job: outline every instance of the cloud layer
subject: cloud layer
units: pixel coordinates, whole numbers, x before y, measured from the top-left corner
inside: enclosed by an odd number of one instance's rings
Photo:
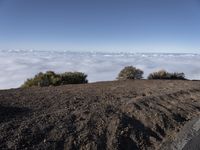
[[[173,54],[151,53],[97,53],[89,52],[85,53],[73,52],[57,52],[53,51],[49,52],[41,51],[0,51],[0,89],[4,89],[15,88],[19,87],[26,79],[32,77],[39,72],[43,72],[48,70],[52,70],[56,72],[77,71],[85,72],[88,76],[90,82],[114,80],[121,69],[125,66],[132,65],[142,69],[146,73],[144,74],[145,78],[150,72],[156,71],[162,69],[172,72],[184,72],[187,78],[192,79],[200,79],[200,54]]]

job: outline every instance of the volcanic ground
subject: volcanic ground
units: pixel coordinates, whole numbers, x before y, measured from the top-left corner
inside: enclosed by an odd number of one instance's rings
[[[200,81],[157,80],[130,80],[125,81],[115,81],[94,83],[75,85],[69,85],[53,87],[46,87],[42,88],[36,87],[24,89],[0,90],[0,149],[32,149],[37,150],[41,149],[75,150],[79,149],[82,150],[132,150],[136,149],[147,150],[160,149],[165,141],[173,140],[184,125],[193,118],[199,116],[200,112]]]

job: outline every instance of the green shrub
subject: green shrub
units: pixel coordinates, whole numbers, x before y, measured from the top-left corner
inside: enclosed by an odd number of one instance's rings
[[[164,70],[159,70],[161,71],[151,73],[149,74],[148,79],[159,79],[174,80],[186,80],[184,73],[177,73],[179,72],[170,73]]]
[[[34,76],[34,78],[28,79],[25,82],[21,87],[28,87],[37,86],[41,87],[48,86],[55,86],[69,84],[75,84],[88,83],[87,76],[86,74],[79,72],[68,72],[60,74],[57,74],[52,71],[46,71],[48,72],[44,73],[41,72]]]
[[[175,73],[171,73],[171,79],[185,80],[186,80],[185,75],[186,74],[182,73],[174,72]]]
[[[61,79],[61,83],[62,85],[67,84],[77,84],[84,83],[88,83],[87,76],[86,74],[79,72],[67,72],[65,73],[64,73],[60,75]]]
[[[143,71],[132,66],[127,66],[123,69],[122,69],[118,75],[117,79],[119,80],[134,79],[142,79],[143,77]]]

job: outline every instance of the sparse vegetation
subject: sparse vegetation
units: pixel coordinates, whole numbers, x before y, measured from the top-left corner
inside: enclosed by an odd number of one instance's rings
[[[87,76],[87,75],[81,72],[67,72],[60,74],[56,74],[55,72],[51,71],[46,71],[48,72],[44,73],[41,72],[34,76],[36,77],[29,79],[28,78],[26,82],[21,86],[25,88],[28,87],[37,86],[41,87],[48,86],[55,86],[69,84],[77,84],[88,83]]]
[[[177,73],[179,72],[170,73],[164,70],[159,70],[161,71],[151,73],[150,75],[149,73],[148,79],[165,79],[168,80],[166,79],[171,80],[186,80],[185,75],[184,73]]]
[[[126,66],[125,68],[121,70],[117,78],[119,80],[134,79],[142,79],[143,77],[143,71],[132,66]]]
[[[60,83],[61,85],[68,84],[75,84],[88,83],[87,76],[87,75],[81,72],[66,72],[62,74],[60,74],[61,80],[60,79],[61,83]]]

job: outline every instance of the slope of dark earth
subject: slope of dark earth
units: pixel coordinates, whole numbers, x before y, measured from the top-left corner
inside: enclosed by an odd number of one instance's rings
[[[55,87],[22,89],[4,90],[0,91],[0,149],[91,149],[107,150],[118,149],[122,150],[137,149],[158,149],[166,140],[173,139],[182,126],[188,121],[200,114],[200,81],[185,81],[137,80],[135,81],[126,81],[106,82],[77,85],[70,85]]]

